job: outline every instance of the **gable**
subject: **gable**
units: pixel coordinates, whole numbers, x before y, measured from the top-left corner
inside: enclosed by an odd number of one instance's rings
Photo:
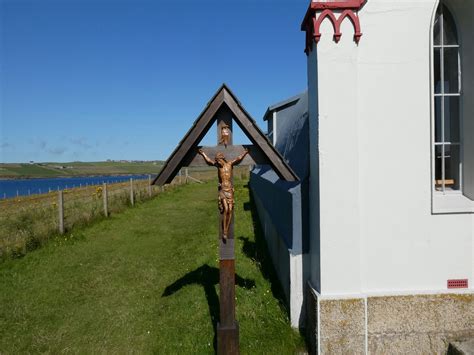
[[[246,164],[267,164],[271,166],[281,179],[288,181],[297,181],[298,177],[286,163],[283,158],[271,144],[252,118],[243,107],[235,96],[227,86],[223,84],[210,101],[189,130],[166,162],[162,170],[152,184],[161,185],[171,182],[181,168],[185,166],[191,166],[194,161],[197,164],[204,161],[197,153],[199,143],[209,130],[217,119],[219,112],[231,113],[233,119],[239,126],[243,132],[254,145],[249,147],[249,157],[241,163]],[[228,147],[231,154],[235,154],[237,147]]]

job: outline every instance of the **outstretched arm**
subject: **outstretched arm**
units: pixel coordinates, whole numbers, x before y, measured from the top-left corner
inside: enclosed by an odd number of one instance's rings
[[[204,152],[202,149],[199,149],[198,152],[204,159],[208,165],[213,165],[213,166],[215,165],[215,161],[210,159]]]
[[[245,157],[249,152],[248,149],[244,148],[244,152],[232,161],[231,162],[232,165],[236,165],[240,163]]]

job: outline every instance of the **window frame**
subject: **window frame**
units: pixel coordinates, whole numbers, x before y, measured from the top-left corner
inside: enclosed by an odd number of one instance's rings
[[[463,82],[462,74],[463,70],[462,51],[462,35],[455,14],[447,4],[446,1],[440,0],[434,10],[432,20],[432,25],[430,31],[430,71],[431,77],[430,81],[431,117],[431,156],[432,214],[439,214],[468,213],[474,213],[474,201],[470,199],[463,194],[463,171],[462,167],[464,159],[464,155],[463,146],[464,146],[463,125],[464,118],[463,111]],[[436,149],[437,145],[436,138],[436,118],[435,101],[436,97],[459,97],[459,128],[460,132],[459,141],[459,147],[460,160],[459,175],[460,181],[458,190],[447,190],[444,181],[442,191],[438,190],[436,184]],[[459,93],[454,94],[450,93],[446,94],[443,89],[440,93],[436,94],[435,79],[435,49],[440,47],[440,64],[442,72],[444,73],[444,63],[443,48],[458,48],[458,77]],[[456,27],[457,37],[457,45],[444,45],[443,28],[440,28],[441,34],[440,45],[435,45],[434,40],[436,16],[440,5],[448,9]],[[441,125],[443,131],[441,144],[451,144],[451,142],[444,142],[444,123],[442,120]],[[441,77],[442,86],[444,86],[444,77]],[[444,117],[444,104],[441,110]],[[445,167],[443,167],[444,172],[443,181],[445,177]],[[442,159],[442,164],[445,165],[445,159]]]
[[[435,133],[433,140],[435,155],[435,168],[436,170],[437,148],[441,146],[441,191],[436,189],[437,181],[435,176],[435,190],[444,194],[448,192],[461,192],[463,188],[463,171],[462,167],[463,157],[462,117],[461,107],[463,78],[462,77],[462,64],[460,52],[461,48],[459,38],[457,38],[457,44],[445,44],[444,32],[445,26],[445,21],[444,10],[447,9],[451,18],[453,19],[457,37],[459,37],[459,31],[451,11],[446,6],[445,1],[440,1],[436,10],[435,21],[438,15],[438,11],[441,7],[440,23],[439,27],[440,35],[440,44],[435,44],[433,38],[432,48],[433,58],[437,55],[437,49],[439,49],[439,58],[440,92],[436,94],[436,87],[434,82],[433,99],[436,105],[436,99],[440,98],[441,105],[439,114],[441,115],[439,125],[441,132],[441,141],[438,141]],[[446,139],[446,99],[453,97],[459,98],[458,104],[458,121],[459,136],[458,141],[454,142],[450,139]],[[458,147],[459,151],[459,165],[457,173],[459,177],[459,187],[450,191],[446,189],[448,179],[446,177],[446,161],[447,157],[446,152],[448,147]],[[451,48],[457,49],[456,53],[457,57],[457,81],[458,87],[455,91],[447,93],[445,89],[445,80],[446,76],[445,59],[446,58],[445,49]],[[434,123],[436,128],[438,121],[435,109],[434,114]],[[433,63],[433,70],[437,69]],[[433,36],[435,30],[433,26]]]
[[[274,144],[274,111],[272,114],[272,117],[267,120],[267,137],[272,144],[273,146]]]

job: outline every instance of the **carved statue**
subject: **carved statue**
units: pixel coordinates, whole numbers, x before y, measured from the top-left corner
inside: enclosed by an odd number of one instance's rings
[[[243,153],[229,163],[222,152],[217,153],[214,160],[210,159],[201,148],[197,151],[204,159],[208,165],[214,166],[218,168],[219,188],[219,209],[221,214],[223,214],[223,220],[222,224],[223,230],[223,239],[226,240],[228,236],[228,233],[231,222],[234,205],[234,189],[232,179],[233,166],[240,163],[249,152],[246,148]]]
[[[220,144],[224,144],[224,145],[226,148],[228,144],[229,145],[230,138],[231,136],[231,132],[230,127],[226,124],[224,123],[221,127],[221,133],[220,135],[221,137],[218,143]]]

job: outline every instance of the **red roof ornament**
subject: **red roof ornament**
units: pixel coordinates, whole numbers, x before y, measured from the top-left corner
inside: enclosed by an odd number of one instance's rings
[[[361,31],[359,18],[357,15],[357,11],[363,7],[367,0],[334,0],[330,1],[326,0],[313,0],[310,4],[301,26],[301,30],[306,32],[306,46],[305,51],[307,54],[312,50],[313,40],[319,42],[321,36],[320,29],[321,24],[327,17],[331,22],[334,29],[334,39],[337,44],[342,36],[341,29],[341,23],[347,18],[349,18],[353,25],[355,30],[354,37],[355,42],[358,43],[362,35]]]

